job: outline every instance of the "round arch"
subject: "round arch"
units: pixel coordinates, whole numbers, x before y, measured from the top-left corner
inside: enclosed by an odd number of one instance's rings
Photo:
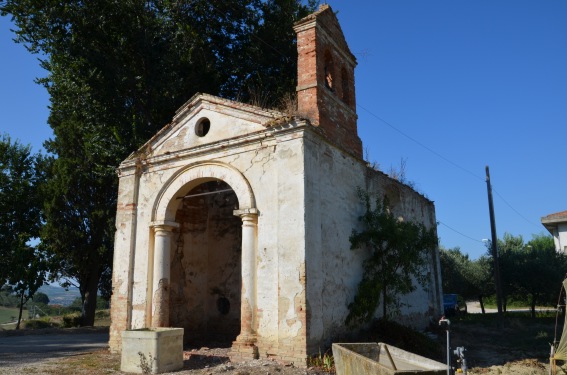
[[[152,222],[173,222],[175,219],[175,213],[177,209],[177,199],[184,196],[195,187],[205,182],[217,179],[226,182],[234,191],[238,199],[239,206],[239,210],[255,209],[256,205],[254,195],[249,183],[243,175],[236,169],[226,164],[217,162],[204,162],[185,167],[172,176],[164,185],[159,194],[156,200],[152,214]]]

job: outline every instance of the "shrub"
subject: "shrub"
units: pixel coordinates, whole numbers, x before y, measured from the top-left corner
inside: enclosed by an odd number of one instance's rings
[[[97,310],[95,313],[95,319],[102,319],[109,318],[110,316],[110,310],[106,309],[104,310]]]
[[[28,320],[24,322],[24,328],[27,329],[41,329],[58,327],[57,323],[53,322],[47,317],[45,318]]]
[[[72,313],[63,316],[63,326],[66,328],[77,327],[81,325],[81,314],[79,313]]]

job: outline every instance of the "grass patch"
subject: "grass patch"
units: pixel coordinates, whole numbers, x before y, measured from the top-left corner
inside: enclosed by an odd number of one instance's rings
[[[17,319],[17,318],[19,314],[19,308],[12,308],[0,307],[0,324],[11,322]]]

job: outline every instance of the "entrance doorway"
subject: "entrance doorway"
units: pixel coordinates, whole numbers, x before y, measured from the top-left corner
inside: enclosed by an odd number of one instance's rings
[[[175,220],[181,226],[172,234],[172,241],[170,291],[170,326],[183,327],[185,331],[184,339],[187,344],[201,344],[225,342],[229,344],[236,339],[241,327],[242,250],[242,219],[233,215],[233,211],[238,208],[238,198],[230,186],[221,180],[210,180],[196,186],[184,196],[180,197]]]

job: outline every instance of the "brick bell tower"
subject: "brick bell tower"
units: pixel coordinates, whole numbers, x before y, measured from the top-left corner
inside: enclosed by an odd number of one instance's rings
[[[357,133],[357,121],[354,78],[354,69],[357,63],[347,44],[337,18],[329,5],[323,3],[316,12],[302,19],[295,24],[294,30],[297,34],[298,62],[298,84],[297,88],[298,104],[298,113],[310,119],[313,125],[320,127],[327,139],[355,157],[362,159],[362,143]]]

